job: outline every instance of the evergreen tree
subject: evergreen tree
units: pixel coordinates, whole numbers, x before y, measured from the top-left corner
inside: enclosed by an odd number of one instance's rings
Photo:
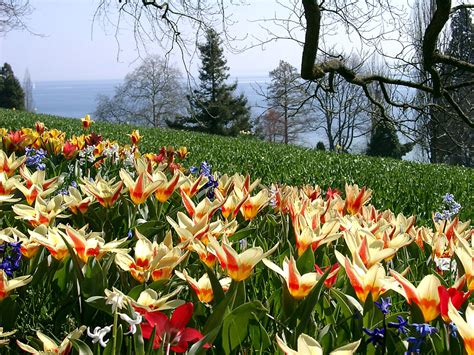
[[[401,144],[399,141],[395,127],[390,121],[379,121],[376,125],[372,133],[370,141],[368,145],[367,155],[371,156],[388,157],[399,159],[413,148],[413,143]]]
[[[24,93],[20,83],[14,75],[13,71],[11,66],[6,62],[0,70],[0,107],[7,108],[14,108],[18,110],[24,110]]]
[[[251,130],[250,120],[250,111],[247,105],[247,100],[243,94],[236,96],[235,91],[237,87],[237,83],[230,84],[226,83],[229,76],[228,72],[229,68],[226,64],[226,60],[224,56],[220,38],[214,30],[211,29],[206,32],[206,42],[198,46],[202,63],[199,73],[200,84],[198,89],[193,91],[193,95],[188,97],[190,105],[190,115],[187,117],[179,117],[173,122],[167,121],[169,127],[193,130],[222,135],[236,135],[243,130]]]

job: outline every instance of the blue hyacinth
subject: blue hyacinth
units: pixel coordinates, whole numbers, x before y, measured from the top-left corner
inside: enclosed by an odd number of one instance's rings
[[[42,161],[45,159],[47,152],[42,149],[41,148],[37,150],[33,148],[27,148],[29,147],[25,148],[27,158],[26,159],[26,164],[28,167],[35,168],[38,170],[45,170],[46,168],[46,164]]]

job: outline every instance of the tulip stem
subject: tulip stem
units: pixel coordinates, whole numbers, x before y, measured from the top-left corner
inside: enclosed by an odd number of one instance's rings
[[[117,305],[114,313],[114,317],[113,334],[113,343],[112,354],[117,354],[116,350],[117,332],[118,313],[118,307]]]

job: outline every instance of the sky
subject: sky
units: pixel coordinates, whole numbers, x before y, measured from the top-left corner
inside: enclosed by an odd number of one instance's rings
[[[29,0],[35,9],[27,20],[30,31],[14,31],[0,38],[0,63],[9,62],[18,78],[22,78],[27,68],[33,81],[122,79],[139,64],[136,43],[131,26],[123,23],[118,40],[115,37],[115,24],[104,26],[98,20],[93,24],[94,13],[97,7],[98,0]],[[233,53],[229,50],[225,51],[231,76],[239,77],[254,76],[263,76],[276,67],[280,59],[285,60],[298,67],[301,59],[301,47],[292,42],[277,41],[278,42],[248,50],[241,53]],[[275,15],[267,10],[270,8],[275,9],[274,0],[252,0],[252,6],[241,6],[228,8],[236,23],[228,29],[230,35],[240,37],[248,36],[244,42],[235,42],[239,47],[252,43],[252,37],[265,35],[259,24],[251,21]],[[163,55],[164,51],[155,43],[146,43],[147,53]],[[175,65],[184,69],[181,58],[177,56],[170,58]],[[195,73],[199,61],[195,59],[190,68]],[[139,55],[146,56],[142,50]]]

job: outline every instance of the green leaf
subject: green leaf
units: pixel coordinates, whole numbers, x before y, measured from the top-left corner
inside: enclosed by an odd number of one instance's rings
[[[411,314],[411,323],[424,323],[424,318],[423,314],[421,310],[415,302],[412,302],[410,306]]]
[[[256,230],[256,228],[248,227],[241,229],[236,232],[231,236],[230,235],[229,240],[240,240],[245,238],[253,234]]]
[[[69,339],[69,340],[72,344],[74,348],[78,351],[79,355],[93,355],[93,353],[92,351],[86,343],[79,339]]]
[[[356,312],[358,313],[359,312],[349,301],[344,293],[339,290],[335,288],[331,288],[329,292],[330,292],[331,297],[335,299],[340,308],[341,311],[346,319],[351,319]]]
[[[248,328],[249,320],[256,316],[267,311],[259,301],[254,301],[252,302],[246,303],[232,310],[224,319],[222,331],[222,342],[225,353],[228,354],[239,346],[248,335]]]
[[[85,267],[84,277],[81,283],[81,292],[84,297],[89,297],[97,295],[103,295],[106,287],[106,277],[99,262],[94,258],[89,258],[88,262]]]
[[[206,344],[210,344],[217,336],[219,332],[220,328],[216,327],[207,334],[200,340],[194,344],[192,346],[188,351],[188,355],[195,355],[200,354],[204,352],[204,348],[203,348]]]
[[[251,321],[249,327],[249,335],[253,346],[256,351],[262,351],[268,348],[272,342],[268,333],[264,326],[261,323],[257,316],[254,313],[254,317]],[[257,324],[251,324],[255,322]]]
[[[88,304],[97,309],[105,312],[109,314],[110,315],[112,315],[111,306],[107,304],[106,303],[105,297],[99,296],[92,296],[85,300]]]
[[[139,325],[137,328],[137,330],[133,336],[134,351],[135,355],[145,355],[144,339],[143,338],[141,328]]]
[[[121,346],[123,337],[123,333],[122,324],[118,325],[116,336],[117,334],[116,345],[116,354],[120,354],[121,352]],[[114,341],[113,337],[111,337],[105,348],[103,352],[103,355],[114,355],[113,351]]]
[[[210,334],[215,328],[219,329],[222,325],[225,316],[227,312],[228,305],[230,304],[231,300],[233,300],[237,292],[239,283],[234,281],[232,281],[231,285],[224,299],[219,302],[213,309],[211,314],[208,319],[203,329],[204,334]],[[210,337],[209,342],[211,343],[214,341],[215,337]],[[215,332],[216,336],[217,336],[218,332]]]
[[[61,292],[65,292],[66,291],[66,287],[70,277],[70,265],[71,259],[67,258],[62,262],[62,266],[54,273],[53,280]]]
[[[157,327],[155,325],[150,335],[150,338],[148,339],[148,343],[147,345],[145,354],[151,354],[153,350],[154,341],[156,334]]]
[[[324,281],[330,273],[330,269],[328,268],[317,283],[313,289],[310,293],[300,305],[295,313],[296,315],[300,317],[300,321],[296,328],[295,333],[296,338],[305,330],[310,321],[313,310],[315,306],[321,299],[321,292],[324,285]]]
[[[314,266],[315,262],[314,253],[311,247],[311,246],[306,249],[306,251],[297,259],[296,264],[298,269],[301,274],[309,273],[310,272],[314,272]]]
[[[219,303],[222,299],[224,299],[225,295],[221,285],[216,275],[212,269],[208,267],[204,262],[203,264],[204,266],[207,274],[208,274],[211,284],[212,290],[213,290],[214,300],[215,303]]]

